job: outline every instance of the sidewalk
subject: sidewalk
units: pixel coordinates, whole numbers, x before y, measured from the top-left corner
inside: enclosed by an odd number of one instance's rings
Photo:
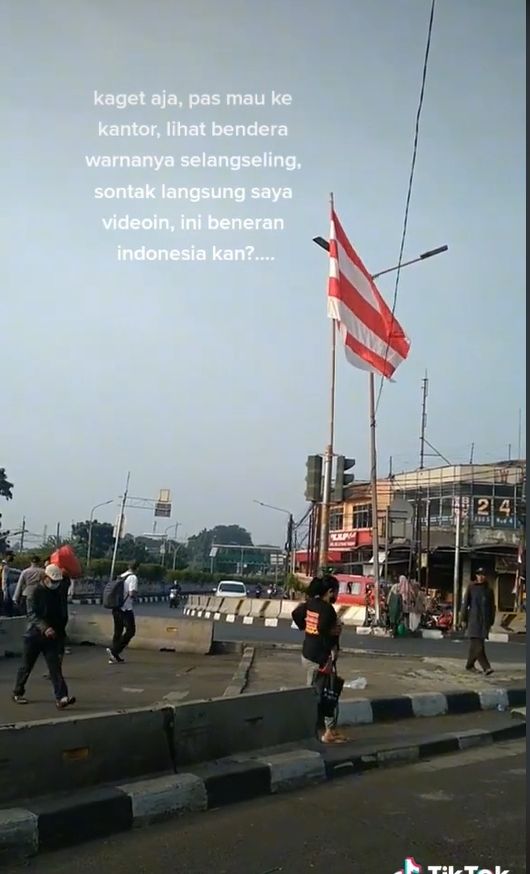
[[[129,650],[125,652],[126,663],[122,665],[109,665],[105,649],[97,647],[74,647],[70,655],[65,656],[64,672],[70,693],[76,696],[78,704],[69,709],[60,712],[55,708],[51,684],[44,676],[47,667],[40,657],[28,682],[26,693],[30,703],[23,706],[12,703],[11,697],[15,676],[20,662],[18,658],[0,659],[0,684],[1,720],[3,724],[32,720],[52,719],[133,707],[147,706],[160,701],[176,705],[182,701],[222,696],[239,664],[240,654],[230,654],[207,656],[189,655],[141,650]]]
[[[493,688],[524,685],[526,675],[525,666],[520,664],[501,664],[490,678],[480,673],[467,673],[461,660],[446,658],[413,658],[385,656],[341,654],[338,664],[338,672],[347,683],[361,677],[367,680],[365,688],[350,689],[345,686],[342,695],[343,699],[365,697],[396,696],[422,692],[445,692],[449,690],[467,690],[480,691]],[[296,686],[306,683],[306,669],[302,667],[300,654],[289,650],[256,650],[254,662],[249,674],[248,683],[245,692],[250,693]]]

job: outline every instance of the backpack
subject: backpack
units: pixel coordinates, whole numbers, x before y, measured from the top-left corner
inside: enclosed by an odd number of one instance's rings
[[[125,580],[132,574],[128,574],[125,576],[121,576],[115,579],[107,581],[103,590],[102,601],[103,607],[109,609],[118,609],[122,607],[125,600],[124,591],[124,586]]]

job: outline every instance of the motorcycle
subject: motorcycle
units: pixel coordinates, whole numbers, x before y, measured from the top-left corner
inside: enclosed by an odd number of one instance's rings
[[[169,595],[169,604],[170,608],[178,608],[180,604],[181,598],[180,594],[176,589],[171,589]]]

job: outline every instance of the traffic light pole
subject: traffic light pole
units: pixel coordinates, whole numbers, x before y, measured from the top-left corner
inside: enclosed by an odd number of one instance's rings
[[[323,462],[323,490],[321,508],[319,551],[319,569],[321,573],[328,565],[329,547],[329,524],[331,496],[333,455],[335,408],[336,357],[336,340],[337,326],[335,320],[332,320],[331,361],[330,406],[329,435],[330,433],[329,443],[325,450]]]

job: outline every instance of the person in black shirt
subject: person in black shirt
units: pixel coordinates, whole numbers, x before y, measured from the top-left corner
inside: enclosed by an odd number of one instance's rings
[[[338,654],[341,627],[333,604],[338,596],[339,584],[335,577],[326,574],[322,579],[316,578],[308,586],[307,600],[296,607],[291,617],[299,629],[305,632],[302,650],[302,662],[307,671],[307,685],[315,685],[318,690],[324,677],[333,671]],[[319,701],[317,727],[321,741],[325,743],[337,743],[345,741],[336,728],[337,714],[330,716],[324,715],[322,703]]]
[[[55,565],[48,565],[45,570],[43,580],[34,587],[28,599],[28,624],[24,637],[23,660],[17,674],[13,696],[15,703],[24,704],[28,702],[24,695],[27,681],[40,655],[44,655],[53,685],[57,708],[62,709],[75,703],[75,698],[69,696],[67,686],[62,674],[61,657],[64,650],[64,640],[66,621],[64,606],[64,598],[61,593],[61,585],[63,581],[63,571]]]

